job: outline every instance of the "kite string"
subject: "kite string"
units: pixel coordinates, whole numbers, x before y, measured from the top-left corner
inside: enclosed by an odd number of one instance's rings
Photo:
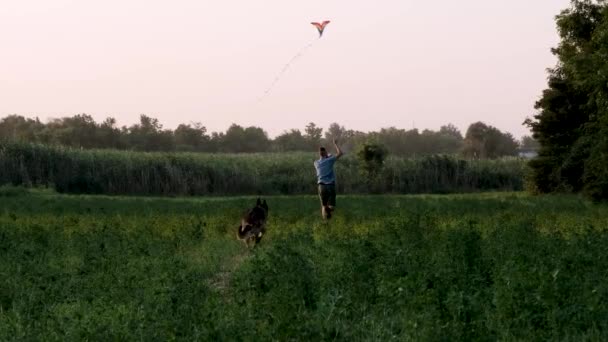
[[[282,76],[296,60],[303,56],[308,49],[313,45],[316,39],[306,44],[303,48],[301,48],[299,52],[292,57],[284,66],[274,79],[270,86],[266,89],[264,93],[259,100],[260,101],[266,97],[278,82]]]

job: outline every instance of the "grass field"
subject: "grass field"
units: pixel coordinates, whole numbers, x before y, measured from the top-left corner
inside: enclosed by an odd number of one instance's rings
[[[269,197],[270,215],[268,234],[256,249],[248,251],[234,237],[240,214],[255,201],[253,197],[176,199],[62,195],[43,191],[3,188],[0,192],[0,340],[228,340],[232,341],[319,340],[607,340],[608,328],[608,206],[587,204],[576,197],[531,197],[517,193],[461,195],[370,196],[339,196],[335,219],[328,224],[321,221],[315,196]]]

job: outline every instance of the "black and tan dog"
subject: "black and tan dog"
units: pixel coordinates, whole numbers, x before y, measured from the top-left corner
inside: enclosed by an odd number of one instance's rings
[[[258,243],[259,243],[266,231],[266,223],[269,209],[266,200],[262,201],[258,197],[256,204],[256,206],[248,210],[243,216],[237,232],[237,238],[244,241],[247,247],[253,247]]]

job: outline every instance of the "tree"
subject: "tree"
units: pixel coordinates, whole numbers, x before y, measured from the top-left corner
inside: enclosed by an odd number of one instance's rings
[[[437,147],[438,153],[450,154],[454,154],[462,149],[463,141],[463,137],[459,129],[451,124],[445,126],[441,126],[439,131],[437,135]]]
[[[536,191],[541,192],[567,191],[576,192],[582,191],[597,200],[608,199],[608,175],[605,170],[605,157],[608,146],[606,139],[608,132],[608,61],[608,7],[607,1],[573,0],[570,7],[557,16],[556,20],[561,42],[552,51],[558,59],[557,65],[549,71],[548,86],[535,106],[537,112],[532,119],[528,119],[523,123],[531,128],[534,137],[540,144],[538,157],[530,162],[532,171],[530,179]]]
[[[66,146],[81,148],[92,148],[99,147],[99,142],[97,138],[98,134],[98,126],[95,121],[90,115],[84,114],[80,114],[72,117],[68,117],[52,120],[47,126],[51,132],[50,136],[53,142]]]
[[[100,148],[104,148],[125,149],[127,145],[124,132],[116,126],[116,119],[109,117],[98,127],[98,143]]]
[[[506,156],[516,156],[518,152],[518,148],[519,144],[512,134],[507,132],[502,132],[494,127],[491,131],[490,139],[494,144],[494,151],[491,150],[488,152],[489,158],[496,158]]]
[[[461,140],[464,138],[463,137],[460,131],[457,127],[450,123],[451,124],[445,125],[440,127],[439,134],[443,136],[450,137],[451,137],[457,140]]]
[[[270,150],[271,142],[269,138],[267,133],[260,127],[250,126],[245,129],[245,142],[244,146],[247,146],[243,152],[266,152]]]
[[[309,150],[310,142],[298,129],[293,129],[288,132],[285,132],[274,139],[274,149],[279,152],[290,151],[305,151]]]
[[[330,146],[333,138],[340,140],[343,150],[348,152],[372,139],[385,147],[389,153],[406,157],[444,153],[454,153],[459,150],[463,142],[462,136],[456,127],[450,124],[441,127],[439,131],[425,130],[420,133],[417,129],[407,130],[391,127],[368,133],[345,128],[337,123],[332,123],[326,132],[311,121],[305,128],[304,133],[297,129],[291,129],[271,140],[263,129],[258,127],[244,127],[234,124],[224,132],[214,132],[208,134],[207,129],[200,123],[181,124],[174,130],[164,128],[158,119],[141,114],[139,122],[128,127],[118,127],[116,119],[109,117],[99,124],[90,115],[80,114],[75,116],[56,119],[44,124],[37,119],[27,119],[21,116],[11,115],[0,120],[0,140],[36,142],[50,144],[56,144],[80,148],[97,148],[128,149],[140,151],[174,151],[247,153],[277,151],[314,151],[320,146]]]
[[[342,134],[347,130],[345,128],[337,123],[333,122],[335,123],[330,124],[329,128],[325,134],[325,138],[328,139],[338,139],[342,138]]]
[[[520,142],[519,144],[521,149],[524,150],[538,150],[540,146],[537,140],[530,136],[527,135],[522,137]]]
[[[270,148],[270,141],[266,132],[262,129],[258,127],[253,127],[253,126],[245,128],[236,124],[232,124],[221,138],[219,142],[219,150],[223,152],[241,153],[264,152],[268,151]]]
[[[128,138],[130,147],[136,150],[145,151],[168,151],[173,150],[174,145],[173,142],[173,133],[169,130],[163,130],[161,125],[157,119],[142,114],[140,117],[140,123],[133,125],[128,129],[129,133],[129,138]]]
[[[34,119],[27,119],[22,116],[14,115],[10,115],[0,120],[0,141],[4,140],[17,141],[25,141],[30,142],[37,141],[45,127],[38,118]]]
[[[345,127],[340,125],[337,123],[331,123],[329,127],[325,134],[325,143],[330,142],[334,139],[341,141],[344,143],[344,136],[346,131]]]
[[[352,150],[358,141],[360,141],[362,136],[365,138],[367,135],[362,132],[352,130],[348,130],[343,126],[342,126],[337,123],[332,123],[329,127],[325,133],[325,137],[322,141],[322,145],[326,146],[330,146],[333,140],[340,140],[343,150],[347,151]]]
[[[207,130],[202,124],[197,122],[192,124],[184,125],[186,124],[180,124],[173,133],[176,147],[177,150],[184,151],[196,151],[201,152],[210,150],[209,142],[211,138],[206,134]]]
[[[485,124],[481,122],[477,122],[470,125],[466,133],[462,152],[465,157],[472,158],[481,158],[484,156],[485,150],[484,146],[488,128]]]
[[[317,127],[315,123],[311,122],[306,126],[305,131],[306,135],[305,136],[310,148],[314,150],[320,146],[323,130],[323,128],[319,127]]]
[[[411,156],[418,152],[418,142],[419,134],[417,130],[412,130],[408,131],[394,127],[387,128],[383,128],[378,132],[371,134],[370,138],[385,146],[389,153],[401,156]]]
[[[504,156],[515,156],[517,153],[518,143],[510,133],[503,133],[493,126],[489,126],[482,122],[477,122],[470,125],[465,135],[462,153],[465,157],[474,158],[496,158]]]

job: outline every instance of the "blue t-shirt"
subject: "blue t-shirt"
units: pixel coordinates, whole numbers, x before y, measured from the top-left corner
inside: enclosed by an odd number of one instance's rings
[[[322,158],[313,162],[316,169],[318,184],[335,184],[335,180],[334,165],[337,158],[333,155],[326,158]]]

